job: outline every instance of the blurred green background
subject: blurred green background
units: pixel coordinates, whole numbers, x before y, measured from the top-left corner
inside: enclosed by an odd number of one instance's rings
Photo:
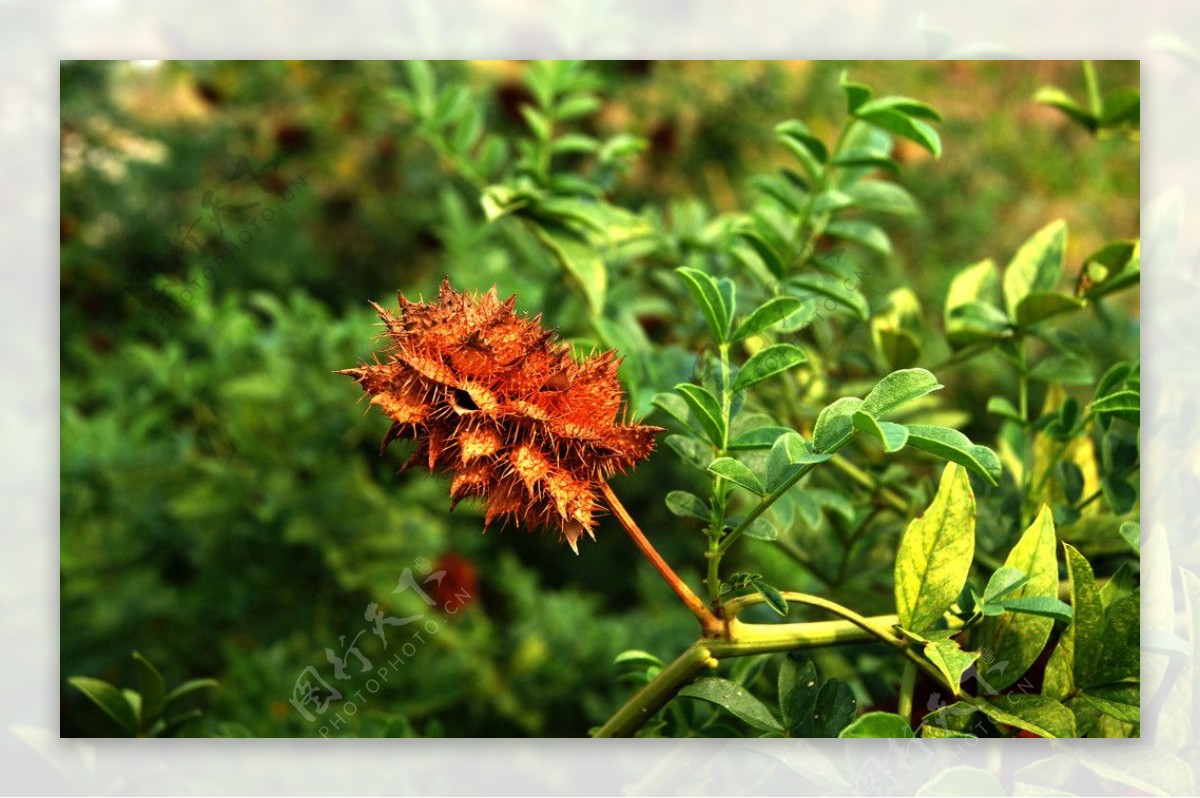
[[[404,451],[377,452],[387,425],[346,378],[331,373],[370,355],[377,330],[367,299],[390,305],[397,291],[430,296],[445,275],[460,289],[498,287],[569,335],[580,333],[560,273],[545,253],[483,222],[476,195],[418,135],[387,91],[407,81],[402,64],[383,62],[67,62],[61,68],[61,671],[133,684],[132,649],[146,653],[171,683],[204,675],[220,679],[205,720],[193,733],[313,736],[334,712],[309,720],[288,701],[309,666],[333,684],[326,648],[340,651],[356,637],[372,672],[351,657],[346,693],[365,696],[329,735],[417,734],[460,736],[580,735],[606,718],[629,690],[616,679],[612,657],[633,646],[669,659],[691,641],[693,623],[609,519],[577,558],[552,539],[515,530],[481,535],[481,513],[465,504],[449,515],[446,482],[419,470],[396,476]],[[894,154],[924,213],[887,224],[897,256],[870,261],[862,289],[875,305],[891,289],[908,284],[920,295],[930,324],[939,325],[941,300],[952,271],[989,255],[1002,264],[1031,233],[1055,217],[1069,221],[1071,265],[1110,240],[1138,236],[1138,147],[1118,138],[1096,139],[1032,97],[1046,83],[1084,94],[1078,62],[643,62],[593,64],[603,105],[583,126],[601,137],[626,131],[646,138],[647,149],[611,192],[612,201],[636,211],[685,199],[713,213],[746,207],[754,191],[747,179],[787,158],[772,141],[775,122],[798,117],[826,140],[836,135],[845,111],[838,75],[931,102],[944,114],[942,159],[900,142]],[[616,489],[685,578],[698,585],[703,561],[697,541],[670,534],[662,496],[689,479],[671,453],[661,450]],[[438,62],[438,79],[463,83],[485,104],[488,130],[515,137],[525,128],[518,109],[527,98],[520,62]],[[419,615],[438,627],[370,693],[364,687],[409,636],[408,627],[388,627],[394,645],[385,651],[363,615],[372,601],[393,617]],[[61,731],[64,736],[111,734],[112,723],[63,682]],[[938,373],[961,408],[980,407],[1007,374]],[[429,609],[413,591],[392,593],[406,567],[417,577],[447,571]],[[1138,85],[1136,62],[1101,62],[1105,86]],[[1137,353],[1136,329],[1111,354]],[[649,394],[637,395],[634,408],[649,413]],[[798,571],[787,586],[807,587]]]

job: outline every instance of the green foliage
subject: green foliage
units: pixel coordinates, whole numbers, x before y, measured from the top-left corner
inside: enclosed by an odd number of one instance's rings
[[[863,642],[789,655],[726,658],[651,717],[643,736],[1131,736],[1136,734],[1140,406],[1136,297],[1140,277],[1135,90],[1100,91],[1095,68],[1085,67],[1086,102],[1044,90],[1038,97],[1060,111],[1036,115],[1034,73],[1018,64],[723,64],[656,62],[645,77],[622,63],[562,63],[172,63],[144,72],[122,64],[64,63],[62,183],[62,667],[77,689],[64,689],[64,735],[145,734],[412,736],[577,735],[604,722],[631,692],[654,681],[693,639],[693,623],[609,521],[578,560],[519,530],[479,532],[483,519],[467,502],[450,515],[444,481],[397,471],[407,452],[377,453],[386,425],[331,374],[369,353],[370,300],[430,293],[444,274],[460,289],[498,287],[582,352],[618,349],[630,415],[667,428],[653,457],[613,486],[668,562],[715,607],[740,606],[744,626],[810,620],[809,593],[862,616],[901,616]],[[367,678],[335,679],[323,652],[356,635],[370,603],[392,616],[419,615],[440,629],[341,726],[304,719],[290,701],[305,667],[352,694]],[[421,562],[476,579],[471,603],[455,613],[393,592],[401,573]],[[897,709],[895,685],[915,663],[944,700],[919,726]],[[197,672],[220,678],[210,715],[173,724],[206,680],[165,688]],[[163,669],[137,657],[138,692],[114,688],[135,645]],[[359,642],[376,669],[395,652],[368,631]],[[1136,84],[1135,66],[1103,63],[1105,85]],[[1048,64],[1053,82],[1070,87],[1075,66]],[[220,264],[216,256],[246,229],[254,236]],[[219,230],[211,200],[225,202]]]
[[[138,690],[122,689],[102,680],[83,676],[69,677],[67,681],[107,715],[125,736],[150,737],[197,736],[193,728],[204,715],[200,708],[184,709],[187,697],[202,690],[219,687],[214,679],[190,679],[167,692],[162,675],[154,665],[137,651],[132,655],[137,671]],[[237,730],[235,725],[219,722],[206,736],[230,736],[230,732]]]

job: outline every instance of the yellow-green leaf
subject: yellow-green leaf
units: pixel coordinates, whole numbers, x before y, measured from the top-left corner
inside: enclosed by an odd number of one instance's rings
[[[895,567],[895,597],[900,623],[904,628],[918,632],[931,628],[941,617],[961,591],[966,581],[973,556],[976,507],[967,472],[959,466],[950,462],[943,472],[936,496],[926,513],[909,524],[901,541]]]
[[[1005,612],[1000,615],[985,618],[978,628],[975,647],[988,650],[984,658],[991,664],[981,675],[991,687],[998,690],[1009,686],[1019,680],[1045,647],[1054,623],[1052,618],[1022,613]],[[1051,509],[1043,504],[1041,511],[1010,552],[1004,564],[1025,573],[1029,578],[1025,583],[1008,595],[1012,598],[1040,596],[1057,598],[1058,570],[1055,555],[1055,532]]]
[[[1034,292],[1053,292],[1057,286],[1064,268],[1067,231],[1066,223],[1062,220],[1056,220],[1040,230],[1023,243],[1005,270],[1002,287],[1009,316],[1016,319],[1019,305],[1024,298]]]
[[[1072,738],[1077,736],[1074,715],[1068,708],[1056,700],[1039,695],[1015,693],[996,697],[990,700],[981,698],[963,699],[976,707],[995,722],[1021,729],[1046,738]]]

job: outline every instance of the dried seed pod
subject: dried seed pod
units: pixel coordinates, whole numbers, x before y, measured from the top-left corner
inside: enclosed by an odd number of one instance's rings
[[[386,360],[345,370],[393,422],[382,447],[399,438],[416,440],[419,447],[405,466],[426,465],[430,471],[451,473],[451,506],[466,497],[481,497],[485,507],[485,527],[497,518],[531,528],[554,528],[576,553],[578,539],[585,533],[593,537],[599,505],[599,482],[649,456],[660,428],[621,422],[623,397],[617,374],[619,362],[611,351],[576,362],[568,347],[540,326],[540,318],[528,319],[514,312],[515,297],[499,302],[495,288],[481,296],[460,294],[443,281],[437,303],[412,302],[400,295],[398,315],[374,304],[392,344],[382,353]]]

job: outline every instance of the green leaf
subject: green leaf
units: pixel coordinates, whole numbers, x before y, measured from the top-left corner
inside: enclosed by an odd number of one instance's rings
[[[1082,693],[1083,700],[1101,712],[1126,723],[1140,723],[1140,686],[1136,683],[1118,684],[1089,688]]]
[[[1022,570],[1006,565],[1002,565],[991,576],[985,588],[983,596],[983,601],[989,603],[1005,596],[1028,581],[1028,577]]]
[[[760,306],[742,321],[734,333],[730,340],[737,341],[766,330],[781,322],[789,316],[800,310],[803,304],[801,300],[795,297],[783,295],[772,298]]]
[[[138,673],[139,687],[141,698],[139,722],[141,730],[146,731],[160,718],[165,708],[165,686],[163,678],[157,669],[141,654],[135,651],[132,656],[135,661]]]
[[[568,120],[590,115],[599,109],[602,105],[600,99],[593,94],[580,93],[565,96],[556,103],[554,110],[555,119]]]
[[[853,414],[863,405],[863,400],[853,397],[843,397],[823,409],[818,416],[813,433],[813,448],[820,453],[833,453],[848,442],[854,431]]]
[[[534,107],[528,104],[520,105],[519,111],[532,132],[537,139],[544,142],[550,140],[552,122],[543,114]]]
[[[1044,693],[1054,698],[1063,699],[1069,694],[1090,684],[1102,642],[1104,609],[1090,564],[1073,546],[1063,543],[1068,581],[1070,582],[1073,622],[1063,633],[1047,665]]]
[[[944,427],[926,425],[906,424],[909,434],[907,445],[928,452],[951,462],[965,466],[984,478],[993,485],[997,485],[1002,469],[999,459],[993,451],[985,446],[973,444],[966,436],[956,430]]]
[[[885,453],[893,453],[903,448],[908,439],[908,430],[904,426],[889,422],[880,422],[872,415],[861,409],[854,413],[852,420],[856,428],[872,436],[882,444]]]
[[[1045,647],[1054,623],[1051,618],[1007,612],[999,616],[985,617],[973,638],[977,645],[990,651],[992,666],[981,675],[994,689],[1001,690],[1016,682],[1037,658]],[[1028,581],[1008,594],[1011,599],[1030,597],[1057,598],[1058,568],[1055,556],[1055,532],[1050,508],[1044,505],[1038,515],[1010,552],[1004,564],[1029,576]]]
[[[942,115],[931,105],[911,98],[900,96],[886,96],[871,100],[860,106],[854,115],[862,118],[867,115],[883,111],[888,111],[902,114],[906,116],[933,121],[942,121]]]
[[[1100,649],[1087,687],[1109,684],[1138,676],[1140,663],[1140,591],[1135,591],[1116,600],[1105,611]]]
[[[860,107],[870,99],[872,95],[872,90],[864,84],[850,81],[847,78],[847,73],[843,72],[840,77],[840,84],[846,95],[847,103],[847,113],[853,117]]]
[[[755,580],[751,583],[758,593],[763,596],[766,604],[780,616],[786,616],[789,610],[789,606],[781,591],[763,580]]]
[[[924,369],[914,368],[892,372],[878,382],[863,401],[862,410],[876,417],[880,417],[905,404],[943,387],[931,373]]]
[[[762,233],[755,229],[749,228],[743,228],[736,231],[736,235],[747,243],[756,252],[770,272],[776,277],[782,279],[786,272],[786,265],[780,253],[767,239]]]
[[[886,712],[870,712],[860,716],[838,734],[838,738],[913,738],[914,734],[907,721],[899,715]]]
[[[778,529],[769,521],[765,518],[759,517],[747,527],[744,532],[745,536],[758,540],[769,542],[777,540],[779,536]],[[732,523],[736,523],[738,519],[728,519]]]
[[[447,88],[440,96],[433,116],[434,125],[440,128],[445,128],[454,123],[458,122],[463,115],[470,110],[471,92],[464,84]]]
[[[816,275],[803,275],[790,278],[788,284],[790,289],[797,292],[809,292],[823,296],[851,310],[859,320],[866,321],[869,317],[870,313],[866,298],[859,291],[848,288],[842,283],[828,276]],[[836,309],[835,305],[825,305],[826,313],[831,306]]]
[[[990,700],[982,698],[964,698],[963,701],[977,708],[995,722],[1024,730],[1045,738],[1072,738],[1077,736],[1074,715],[1068,708],[1058,701],[1041,695],[1013,693],[994,697]]]
[[[691,493],[679,490],[675,490],[668,493],[665,499],[665,503],[669,511],[676,516],[694,518],[704,521],[708,521],[710,515],[708,507],[703,500]]]
[[[791,432],[789,428],[774,426],[765,426],[748,430],[738,435],[728,446],[729,451],[764,449],[771,448],[781,435]]]
[[[1005,397],[999,396],[994,396],[989,398],[986,407],[987,412],[1024,424],[1025,420],[1010,400]]]
[[[999,283],[995,263],[989,258],[962,268],[956,273],[948,289],[945,310],[947,320],[953,309],[973,301],[991,302],[996,299]]]
[[[688,383],[682,383],[675,386],[675,390],[681,395],[711,442],[718,448],[722,448],[725,436],[725,422],[721,407],[715,396],[705,388]]]
[[[919,360],[921,351],[920,343],[916,335],[906,330],[888,328],[883,320],[877,318],[872,320],[872,332],[877,350],[891,368],[904,368]]]
[[[811,659],[806,659],[801,663],[797,663],[792,657],[784,656],[778,679],[778,688],[779,702],[784,722],[789,732],[812,719],[818,693],[817,674],[815,666]]]
[[[643,667],[647,666],[654,667],[663,667],[664,664],[661,659],[652,654],[641,650],[631,649],[622,652],[615,657],[614,664],[620,666],[622,665]]]
[[[967,652],[962,650],[958,642],[950,639],[932,640],[925,644],[924,651],[925,656],[939,671],[945,678],[948,684],[953,686],[953,695],[957,698],[961,692],[961,683],[964,673],[979,659],[979,652],[975,651]]]
[[[1114,90],[1103,99],[1103,112],[1099,120],[1101,127],[1113,127],[1127,122],[1136,127],[1140,125],[1140,91],[1136,88],[1127,87]]]
[[[678,434],[673,434],[666,437],[665,442],[683,461],[702,471],[706,471],[708,464],[712,461],[711,449],[695,438]]]
[[[1012,323],[1003,311],[989,303],[981,301],[970,301],[956,307],[947,314],[947,336],[951,345],[957,348],[977,344],[993,343],[1011,337],[1013,333]]]
[[[704,272],[692,268],[682,267],[675,270],[686,282],[693,297],[699,306],[715,338],[720,342],[727,342],[733,309],[727,306],[725,300],[715,280]]]
[[[825,233],[841,239],[855,242],[886,257],[891,255],[892,249],[890,240],[886,232],[876,225],[863,220],[853,219],[833,219],[825,227]]]
[[[1135,521],[1129,522],[1128,521],[1121,524],[1118,531],[1121,538],[1128,544],[1135,554],[1140,555],[1140,523]]]
[[[943,472],[937,493],[926,513],[910,522],[901,540],[895,563],[895,598],[900,625],[910,631],[921,632],[934,626],[957,597],[965,585],[974,553],[975,521],[976,509],[975,500],[966,471],[954,464],[948,464]]]
[[[165,697],[165,706],[169,708],[177,701],[193,693],[206,689],[216,689],[219,685],[217,680],[209,678],[200,678],[186,681],[171,690]]]
[[[591,314],[597,317],[602,316],[606,297],[608,276],[604,263],[593,245],[565,226],[545,221],[538,223],[530,222],[530,227],[538,238],[552,253],[563,267],[577,282],[584,294]]]
[[[411,84],[417,101],[417,109],[421,117],[428,117],[433,114],[436,97],[436,81],[432,69],[427,61],[419,60],[411,60],[404,63]]]
[[[739,371],[732,387],[733,392],[740,391],[766,379],[789,370],[804,362],[807,358],[801,349],[791,344],[782,343],[767,347],[754,354]]]
[[[1031,294],[1037,292],[1051,292],[1055,290],[1063,272],[1067,231],[1066,223],[1062,220],[1056,220],[1040,230],[1023,243],[1005,270],[1003,288],[1006,305],[1010,317],[1016,318],[1020,302]]]
[[[1056,108],[1062,112],[1071,119],[1093,133],[1097,127],[1097,119],[1085,108],[1081,106],[1062,90],[1053,86],[1047,86],[1038,90],[1034,96],[1035,102]]]
[[[894,174],[898,174],[901,166],[891,158],[888,151],[870,147],[848,147],[835,156],[832,162],[835,166],[851,168],[875,167],[887,169]]]
[[[794,736],[813,738],[834,738],[853,720],[856,709],[856,703],[853,692],[847,684],[834,679],[830,679],[821,684],[814,706],[812,716],[799,725]]]
[[[748,692],[745,687],[729,680],[717,677],[704,677],[678,691],[680,696],[702,700],[722,708],[754,728],[766,732],[783,733],[783,727],[764,704]]]
[[[853,206],[855,202],[853,197],[835,189],[828,189],[815,196],[812,208],[812,214],[825,215]]]
[[[1140,391],[1128,390],[1121,390],[1098,399],[1091,404],[1091,411],[1098,416],[1112,416],[1124,419],[1135,424],[1140,424]]]
[[[820,160],[814,156],[811,149],[803,143],[789,136],[777,136],[777,140],[792,153],[810,179],[815,183],[819,183],[824,175],[824,168]]]
[[[1079,310],[1087,306],[1087,301],[1070,295],[1056,292],[1039,292],[1030,293],[1020,300],[1016,313],[1017,324],[1021,327],[1029,327],[1055,316]]]
[[[804,123],[797,120],[789,120],[775,125],[774,131],[777,136],[795,141],[803,146],[818,162],[823,163],[828,159],[827,149],[822,141],[811,133]]]
[[[1122,479],[1115,478],[1112,474],[1101,480],[1101,487],[1106,504],[1115,515],[1122,515],[1128,512],[1136,505],[1138,497],[1137,489]]]
[[[1083,266],[1083,281],[1080,286],[1085,288],[1085,295],[1093,299],[1101,297],[1138,283],[1140,279],[1140,240],[1124,240],[1109,243],[1086,259]]]
[[[138,733],[139,727],[136,709],[120,689],[101,680],[88,677],[70,677],[67,681],[86,696],[118,724],[121,729],[131,736]]]
[[[784,483],[800,466],[793,464],[793,456],[800,457],[810,453],[804,440],[799,434],[793,431],[787,431],[776,439],[767,457],[764,476],[765,480],[765,486],[768,491],[773,491]]]
[[[1090,364],[1082,358],[1072,355],[1055,355],[1038,362],[1030,372],[1030,377],[1045,382],[1067,384],[1092,384],[1094,377]]]
[[[910,193],[896,184],[877,180],[863,180],[846,189],[846,193],[854,199],[856,207],[866,210],[905,216],[916,215],[917,205]]]
[[[912,141],[927,150],[936,158],[940,158],[942,150],[940,138],[936,130],[927,122],[894,110],[865,110],[873,104],[868,102],[858,112],[857,117],[865,122]]]
[[[941,727],[936,725],[922,725],[920,728],[920,738],[975,738],[977,735]],[[932,792],[926,792],[927,795],[959,795],[960,793],[956,785],[955,791],[946,793]],[[1001,794],[998,790],[995,792],[985,792],[979,794],[981,795],[996,795]]]
[[[556,155],[579,153],[595,153],[599,148],[600,144],[598,140],[589,136],[575,133],[570,133],[555,139],[551,144],[551,152]]]
[[[1050,618],[1065,623],[1069,623],[1072,617],[1072,608],[1058,599],[1044,596],[1030,596],[1008,599],[999,599],[993,602],[1007,611],[1030,614]]]
[[[652,405],[683,424],[687,424],[689,419],[689,407],[686,401],[676,393],[662,392],[655,395],[651,401]]]
[[[744,488],[760,496],[767,492],[756,475],[744,464],[737,460],[727,457],[719,457],[709,465],[708,470],[712,473]]]

